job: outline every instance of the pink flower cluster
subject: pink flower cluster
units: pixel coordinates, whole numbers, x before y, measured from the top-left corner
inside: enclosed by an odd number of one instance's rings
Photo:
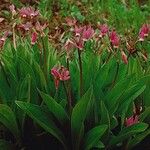
[[[58,89],[60,81],[65,81],[70,79],[70,74],[68,69],[63,66],[59,67],[53,67],[51,70],[51,74],[53,75],[55,84],[55,88]]]
[[[105,36],[109,31],[109,26],[108,28],[107,24],[102,24],[104,25],[99,25],[100,34],[99,37],[101,38]]]
[[[130,126],[138,123],[139,122],[139,118],[138,115],[132,115],[132,116],[126,119],[125,122],[125,126],[129,127]]]
[[[43,24],[38,21],[36,17],[40,15],[39,13],[40,12],[36,10],[32,7],[24,7],[20,9],[19,8],[18,12],[21,18],[24,18],[20,21],[22,22],[18,25],[17,24],[17,29],[22,32],[20,33],[24,35],[23,36],[27,34],[30,34],[31,44],[32,45],[33,45],[37,42],[39,33],[40,33],[41,36],[45,35],[44,34],[44,30],[47,26],[47,24],[45,23]],[[10,7],[11,12],[13,13],[15,10],[15,8],[12,4]]]
[[[114,48],[118,48],[120,43],[120,39],[116,32],[117,31],[112,31],[110,34],[110,41],[112,45]]]
[[[79,26],[75,25],[74,30],[73,30],[75,35],[74,36],[71,40],[67,40],[66,44],[65,45],[65,49],[68,51],[71,47],[71,49],[74,48],[74,47],[80,49],[78,50],[82,50],[84,47],[84,43],[89,40],[92,39],[92,38],[94,34],[94,29],[90,26]]]
[[[150,25],[146,24],[143,24],[143,25],[140,30],[139,35],[139,41],[144,41],[145,37],[148,37],[150,30]]]
[[[32,7],[24,7],[20,9],[19,8],[19,13],[22,18],[32,19],[38,16],[39,15],[39,11],[36,10]]]

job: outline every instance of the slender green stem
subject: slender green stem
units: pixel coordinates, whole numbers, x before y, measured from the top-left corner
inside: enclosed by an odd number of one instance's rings
[[[64,81],[63,80],[63,84],[66,95],[68,103],[68,107],[70,115],[71,115],[71,109],[72,105],[71,107],[71,101],[70,101],[68,92]]]
[[[15,29],[16,23],[14,23],[13,26],[13,42],[14,48],[16,51],[16,38]]]
[[[48,81],[48,77],[47,70],[48,66],[47,68],[47,53],[44,41],[43,37],[41,37],[42,44],[43,48],[44,62],[44,70],[46,81]]]
[[[71,90],[71,80],[69,80],[68,83],[68,103],[69,109],[71,112],[72,108],[72,103]],[[69,59],[67,59],[67,67],[70,73],[70,70]]]
[[[118,74],[119,70],[119,63],[117,61],[117,66],[115,76],[113,81],[112,84],[111,88],[114,86],[117,79]]]
[[[80,98],[82,96],[83,92],[83,76],[82,63],[81,56],[81,52],[78,48],[78,56],[79,62],[80,76]]]

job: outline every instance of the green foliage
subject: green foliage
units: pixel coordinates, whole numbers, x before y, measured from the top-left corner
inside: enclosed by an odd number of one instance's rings
[[[48,35],[54,31],[43,30],[42,32],[36,31],[38,34],[38,41],[32,46],[30,39],[31,34],[35,30],[34,26],[29,32],[21,34],[15,27],[12,39],[14,40],[7,39],[4,46],[1,48],[0,59],[0,122],[5,128],[5,132],[9,132],[9,135],[13,135],[14,140],[5,138],[0,139],[0,148],[7,149],[13,149],[15,144],[19,149],[23,149],[24,145],[24,133],[28,132],[25,125],[28,124],[36,130],[31,133],[35,137],[37,137],[36,132],[46,132],[51,139],[55,138],[64,150],[71,149],[78,150],[83,149],[88,150],[96,148],[98,149],[119,148],[121,149],[125,147],[131,149],[150,134],[148,126],[150,114],[150,103],[149,99],[150,95],[150,69],[149,56],[144,61],[142,57],[143,52],[150,53],[149,40],[145,41],[141,44],[140,42],[133,48],[137,50],[133,54],[128,51],[126,42],[137,35],[142,24],[146,22],[147,16],[150,11],[149,7],[143,8],[134,0],[129,1],[129,3],[115,0],[95,0],[91,1],[83,0],[80,2],[63,0],[59,1],[51,0],[40,0],[36,5],[41,15],[38,19],[40,23],[44,20],[51,23],[49,19],[56,16],[62,18],[70,16],[76,18],[81,25],[89,24],[89,21],[93,23],[93,29],[97,24],[97,22],[109,24],[112,31],[114,27],[121,35],[120,37],[121,41],[119,49],[116,49],[110,44],[108,35],[99,41],[90,40],[85,42],[83,50],[75,48],[69,51],[64,51],[64,41],[73,33],[68,33],[72,28],[68,29],[61,21],[62,26],[58,27],[54,27],[57,31],[54,36]],[[67,68],[70,74],[70,79],[66,81],[59,77],[51,74],[51,70],[54,66],[63,67]],[[140,116],[138,122],[132,122],[132,125],[127,127],[125,123],[128,118],[136,116]],[[122,51],[128,54],[128,64],[124,64],[119,56]],[[19,0],[11,0],[18,8],[22,5]],[[55,46],[55,41],[60,40],[58,46],[56,43],[57,50],[52,46],[52,38]],[[59,85],[56,89],[54,81],[59,80]],[[12,21],[17,23],[20,21],[15,15],[17,19]],[[32,24],[35,24],[36,20],[31,20]],[[142,110],[137,110],[137,107],[142,107]],[[83,82],[81,86],[81,72]],[[14,48],[14,42],[16,42],[16,48]],[[79,62],[79,52],[81,58]],[[80,88],[82,87],[82,93]]]

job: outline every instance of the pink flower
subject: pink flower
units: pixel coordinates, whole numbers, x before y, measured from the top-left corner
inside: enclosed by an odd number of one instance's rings
[[[110,41],[112,45],[114,48],[118,48],[119,46],[120,40],[118,35],[117,35],[116,31],[112,31],[110,34]]]
[[[41,24],[39,23],[41,22],[36,22],[35,27],[35,28],[37,31],[42,33],[43,35],[43,31],[47,28],[48,24],[47,23]]]
[[[28,22],[24,24],[21,24],[17,27],[20,29],[24,31],[25,33],[25,31],[29,31],[32,27],[32,24],[29,22]]]
[[[36,32],[33,32],[31,38],[31,44],[33,45],[37,42],[38,36]]]
[[[128,119],[126,118],[125,122],[125,126],[129,127],[130,126],[138,123],[139,122],[139,118],[138,115],[134,115],[129,118]]]
[[[70,79],[70,74],[68,70],[68,69],[63,66],[59,67],[53,67],[51,70],[51,74],[52,74],[54,78],[55,88],[58,89],[60,81],[65,81]]]
[[[83,37],[77,37],[74,39],[74,43],[75,47],[79,49],[80,50],[82,50],[84,47],[84,43],[85,41],[81,38]]]
[[[36,11],[34,8],[30,7],[24,7],[20,9],[19,12],[20,16],[24,18],[32,19],[38,16],[39,15],[39,11]]]
[[[104,24],[99,26],[100,31],[100,35],[98,36],[103,37],[108,33],[109,29],[107,25],[108,24]]]
[[[69,39],[68,39],[65,44],[64,47],[67,52],[68,52],[74,48],[75,46],[75,44]]]
[[[80,26],[75,26],[74,30],[75,34],[75,36],[81,36],[82,33],[84,29],[84,27]]]
[[[6,31],[2,37],[0,39],[0,48],[2,48],[3,47],[8,36],[10,32]]]
[[[141,28],[139,34],[139,41],[144,41],[145,37],[147,37],[149,33],[150,30],[148,25],[146,24],[144,24]]]
[[[82,35],[83,40],[86,41],[92,38],[94,34],[94,30],[91,26],[87,26],[85,27],[84,27]]]
[[[59,68],[55,67],[54,66],[51,70],[51,74],[52,74],[54,78],[55,88],[58,89],[60,78]]]
[[[121,54],[122,60],[125,64],[129,64],[128,63],[127,55],[123,52],[125,51],[121,51]]]
[[[12,16],[16,15],[17,14],[15,8],[15,6],[14,5],[10,5],[9,8],[12,14]]]
[[[72,18],[68,17],[64,20],[66,20],[67,25],[71,27],[76,25],[77,21],[75,18]]]
[[[66,68],[62,66],[60,70],[60,79],[61,81],[65,81],[70,79],[70,74],[67,68]]]

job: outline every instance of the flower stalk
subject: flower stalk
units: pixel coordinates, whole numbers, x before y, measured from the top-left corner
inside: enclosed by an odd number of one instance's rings
[[[82,63],[81,56],[81,52],[78,48],[78,56],[79,62],[80,76],[80,98],[82,96],[83,92],[83,74]]]

